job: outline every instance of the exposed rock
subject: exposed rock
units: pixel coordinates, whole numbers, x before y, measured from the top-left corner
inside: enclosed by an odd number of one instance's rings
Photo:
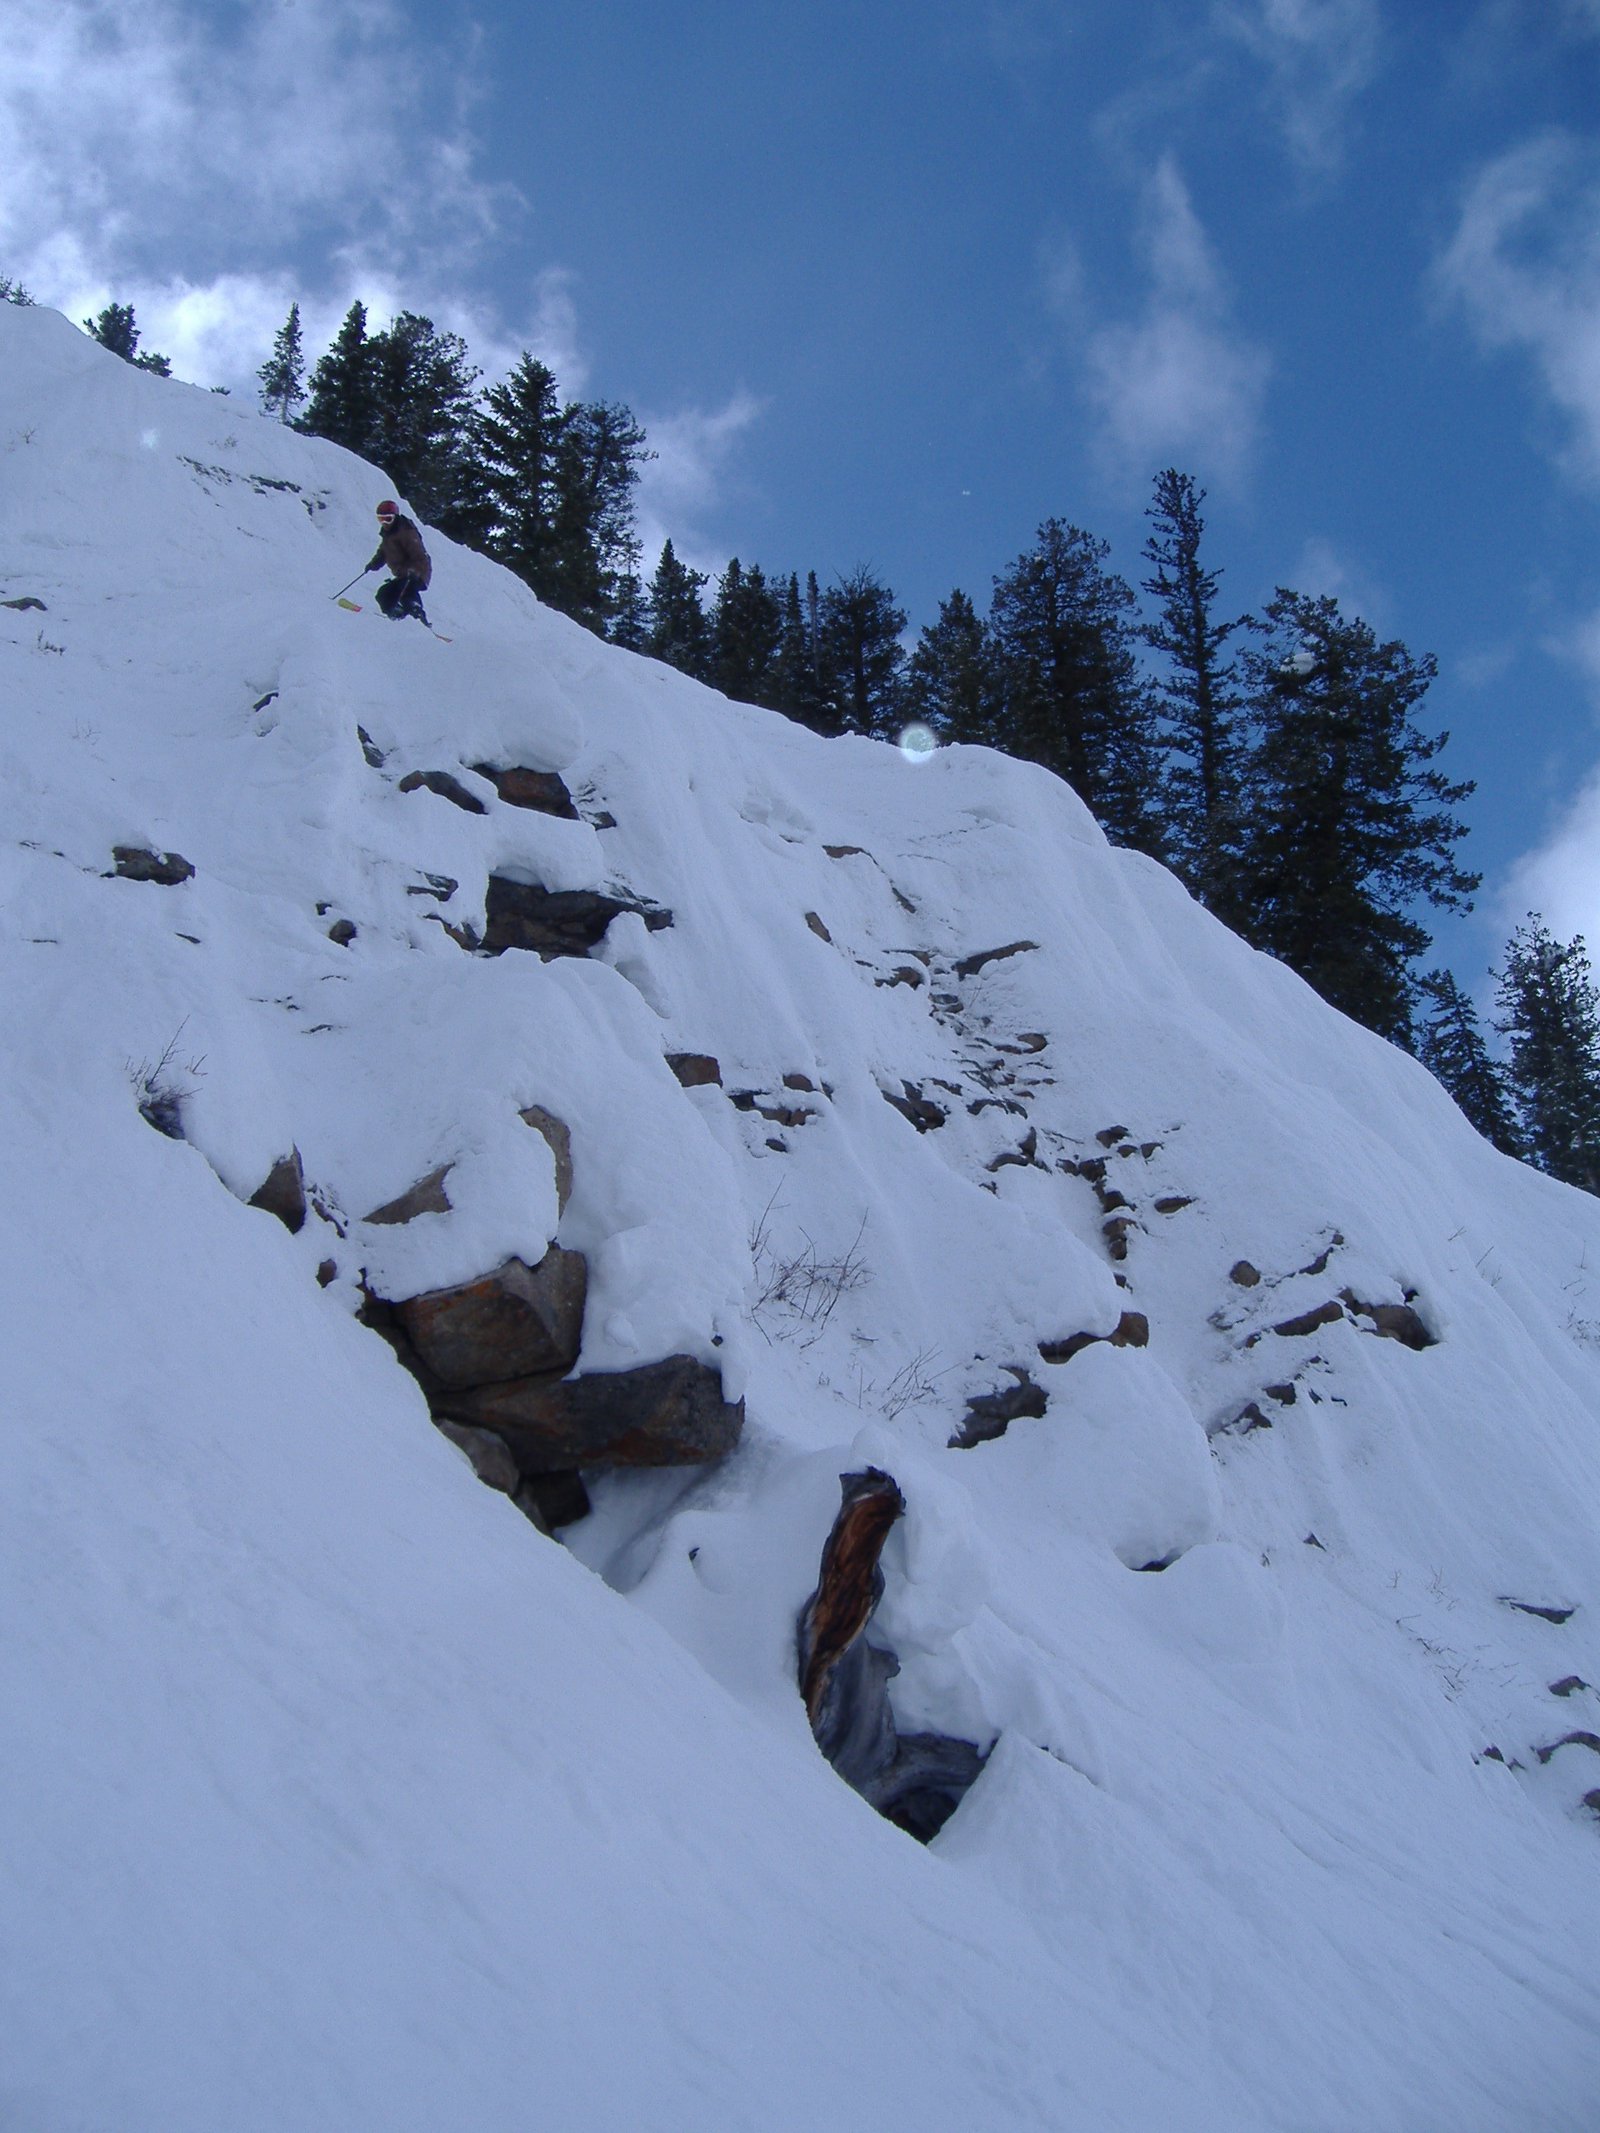
[[[521,1109],[519,1115],[523,1123],[541,1135],[550,1147],[554,1161],[559,1213],[564,1213],[570,1199],[574,1181],[570,1131],[566,1124],[542,1106],[535,1105]]]
[[[864,1634],[884,1590],[880,1561],[884,1542],[906,1506],[894,1479],[876,1468],[841,1476],[841,1507],[823,1549],[818,1584],[800,1615],[796,1636],[799,1686],[818,1747],[839,1775],[886,1817],[925,1843],[937,1834],[982,1769],[985,1758],[974,1743],[935,1734],[898,1735],[886,1688],[899,1666],[893,1653],[869,1645]]]
[[[954,975],[959,980],[975,976],[989,963],[1010,958],[1018,954],[1037,950],[1038,944],[1031,940],[1023,939],[970,955],[957,961],[954,966]]]
[[[522,1483],[520,1471],[505,1441],[490,1431],[441,1419],[436,1424],[443,1435],[466,1455],[478,1477],[485,1485],[513,1497]]]
[[[553,1246],[533,1268],[515,1257],[481,1279],[405,1299],[398,1307],[406,1334],[434,1383],[446,1392],[492,1386],[546,1372],[564,1372],[572,1367],[580,1349],[587,1276],[584,1255]],[[486,1420],[447,1409],[450,1419]],[[562,1464],[577,1465],[585,1462],[573,1457]]]
[[[1029,1167],[1037,1161],[1038,1138],[1037,1129],[1031,1127],[1015,1150],[1003,1151],[992,1160],[987,1167],[991,1175],[1006,1167]]]
[[[1230,1419],[1219,1425],[1212,1431],[1212,1435],[1233,1434],[1246,1434],[1259,1430],[1269,1430],[1272,1426],[1271,1421],[1264,1413],[1257,1402],[1251,1400]]]
[[[424,918],[435,923],[465,952],[475,952],[481,945],[478,935],[468,921],[463,920],[459,923],[452,923],[440,913],[427,913]]]
[[[499,798],[504,804],[570,820],[581,819],[564,780],[557,773],[539,771],[520,766],[497,768],[484,762],[470,766],[494,784]]]
[[[1375,1330],[1380,1337],[1398,1340],[1408,1347],[1419,1352],[1437,1344],[1437,1338],[1429,1330],[1411,1302],[1372,1304],[1359,1301],[1349,1289],[1341,1292],[1342,1300],[1354,1314],[1372,1320]]]
[[[20,611],[33,611],[47,612],[46,603],[34,596],[21,596],[0,600],[0,606]]]
[[[440,874],[424,871],[418,881],[407,885],[406,893],[411,896],[421,897],[428,896],[447,903],[460,885],[456,879]]]
[[[589,1515],[592,1507],[583,1477],[576,1471],[558,1471],[549,1473],[524,1474],[515,1496],[518,1506],[548,1533],[580,1521]]]
[[[1003,1435],[1012,1421],[1022,1418],[1042,1418],[1048,1410],[1048,1393],[1034,1381],[1026,1367],[1002,1366],[1015,1381],[1014,1385],[970,1398],[964,1422],[949,1440],[950,1448],[970,1448]]]
[[[328,938],[337,945],[347,946],[357,938],[358,929],[353,921],[346,918],[337,921],[328,928]]]
[[[1172,1215],[1195,1203],[1192,1196],[1168,1195],[1156,1199],[1153,1204],[1156,1212],[1163,1215]]]
[[[1271,1328],[1275,1334],[1286,1337],[1305,1337],[1327,1325],[1344,1320],[1345,1312],[1343,1304],[1337,1300],[1331,1300],[1326,1303],[1278,1323]]]
[[[1126,1259],[1128,1250],[1128,1237],[1137,1226],[1132,1216],[1119,1214],[1112,1216],[1102,1224],[1102,1233],[1105,1239],[1109,1255],[1113,1261],[1120,1262]]]
[[[113,846],[114,872],[121,878],[173,887],[193,877],[195,870],[192,864],[180,854],[172,852],[159,854],[149,849],[124,845]]]
[[[1583,1678],[1576,1675],[1570,1675],[1549,1685],[1549,1693],[1565,1699],[1578,1692],[1587,1690],[1591,1687]]]
[[[1096,1133],[1095,1138],[1101,1146],[1109,1149],[1128,1138],[1128,1129],[1121,1126],[1113,1126]]]
[[[384,1226],[402,1225],[426,1213],[446,1214],[452,1210],[452,1204],[445,1190],[445,1181],[454,1165],[448,1161],[417,1181],[403,1194],[371,1211],[364,1219],[368,1223]]]
[[[338,1264],[333,1258],[326,1258],[319,1262],[315,1277],[320,1288],[328,1288],[338,1277]]]
[[[1291,1406],[1297,1403],[1297,1387],[1292,1381],[1282,1382],[1263,1386],[1263,1394],[1282,1406]]]
[[[1114,1346],[1143,1348],[1149,1344],[1149,1325],[1147,1316],[1141,1312],[1126,1310],[1121,1314],[1117,1327],[1107,1336],[1080,1332],[1063,1340],[1039,1342],[1040,1360],[1050,1364],[1063,1364],[1088,1346],[1104,1341]]]
[[[807,911],[804,915],[806,924],[820,940],[832,945],[832,937],[826,925],[819,915],[813,911]]]
[[[1249,1288],[1259,1285],[1262,1279],[1261,1271],[1247,1260],[1242,1259],[1235,1262],[1229,1273],[1229,1280],[1238,1286]]]
[[[1574,1730],[1552,1743],[1536,1749],[1537,1759],[1541,1765],[1547,1764],[1562,1747],[1578,1746],[1600,1755],[1600,1737],[1588,1730]]]
[[[865,856],[864,848],[847,844],[831,845],[825,844],[823,848],[826,855],[835,860],[850,856]]]
[[[387,759],[385,753],[377,747],[364,727],[358,725],[356,730],[364,758],[369,767],[381,768]]]
[[[248,1204],[275,1215],[292,1234],[298,1234],[307,1218],[307,1204],[302,1161],[297,1147],[274,1163],[264,1182],[250,1197]]]
[[[451,773],[435,770],[411,772],[398,781],[398,790],[404,793],[425,789],[470,813],[481,815],[488,813],[484,802],[469,791]]]
[[[493,955],[513,948],[535,953],[547,960],[562,956],[585,956],[601,941],[614,918],[630,910],[643,918],[648,930],[660,930],[672,923],[672,913],[633,900],[588,890],[554,891],[495,875],[489,876],[482,947]]]
[[[1501,1596],[1501,1603],[1512,1609],[1544,1620],[1558,1626],[1567,1622],[1576,1611],[1576,1607],[1525,1602],[1508,1596]]]
[[[815,1093],[815,1083],[804,1073],[785,1073],[782,1077],[782,1083],[784,1087],[793,1091],[805,1093]]]
[[[871,1652],[862,1636],[884,1590],[879,1558],[889,1533],[906,1508],[894,1478],[871,1467],[841,1477],[841,1507],[823,1549],[817,1587],[803,1608],[798,1625],[799,1684],[813,1733],[825,1757],[849,1783],[858,1784],[878,1773],[893,1755],[893,1724],[882,1686],[896,1668],[891,1655]]]
[[[898,1095],[887,1089],[880,1090],[886,1101],[911,1122],[920,1134],[935,1130],[945,1123],[948,1115],[942,1107],[924,1096],[919,1086],[908,1081],[902,1083],[903,1094]]]
[[[705,1463],[725,1456],[737,1442],[744,1421],[744,1403],[724,1400],[720,1373],[688,1356],[679,1355],[631,1370],[569,1378],[530,1376],[437,1395],[436,1411],[443,1416],[493,1429],[507,1438],[524,1474],[609,1466],[662,1466]]]
[[[902,986],[918,989],[926,984],[926,974],[921,967],[913,964],[903,964],[895,967],[889,976],[876,979],[875,983],[881,990]]]
[[[723,1086],[719,1061],[711,1055],[692,1053],[667,1054],[667,1064],[683,1087],[688,1088],[700,1086]]]

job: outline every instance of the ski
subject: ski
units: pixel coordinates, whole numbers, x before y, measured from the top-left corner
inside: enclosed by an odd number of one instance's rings
[[[360,613],[364,611],[361,605],[341,596],[336,599],[336,604],[346,611],[353,613]],[[431,623],[424,623],[430,634],[443,644],[452,644],[455,639],[435,629]]]

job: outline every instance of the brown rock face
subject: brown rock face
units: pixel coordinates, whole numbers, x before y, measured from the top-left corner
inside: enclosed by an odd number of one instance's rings
[[[551,1149],[554,1160],[559,1212],[564,1213],[570,1199],[574,1181],[570,1131],[564,1122],[543,1107],[535,1105],[522,1109],[519,1115],[524,1123],[543,1137]]]
[[[537,1372],[564,1372],[575,1362],[580,1346],[587,1271],[583,1255],[553,1247],[533,1269],[516,1258],[477,1281],[420,1295],[400,1303],[399,1313],[406,1334],[427,1372],[449,1393],[468,1387],[500,1388],[507,1380],[521,1380]],[[488,1423],[488,1417],[462,1411],[453,1403],[446,1409],[449,1419]],[[583,1462],[570,1458],[563,1463],[572,1467]]]
[[[302,1164],[298,1149],[291,1149],[290,1153],[274,1164],[265,1181],[250,1198],[249,1205],[275,1215],[292,1234],[297,1234],[304,1224],[308,1212]]]
[[[566,1379],[530,1376],[436,1396],[436,1410],[450,1419],[493,1430],[505,1437],[524,1474],[601,1466],[660,1466],[703,1463],[723,1457],[738,1440],[744,1421],[743,1402],[726,1402],[719,1373],[690,1357],[679,1355],[631,1370]]]
[[[519,766],[497,768],[484,763],[471,766],[493,783],[501,801],[505,804],[569,820],[581,819],[563,779],[555,772],[543,772]]]
[[[722,1079],[719,1061],[711,1055],[688,1053],[666,1054],[666,1062],[682,1086],[688,1088],[699,1086],[722,1086]]]
[[[447,1163],[430,1172],[397,1198],[373,1210],[364,1218],[367,1222],[384,1226],[402,1225],[425,1213],[450,1213],[452,1204],[445,1190],[445,1181],[454,1165]]]
[[[398,788],[403,794],[424,789],[449,801],[464,811],[480,815],[486,814],[487,810],[483,801],[469,791],[449,772],[429,770],[412,772],[399,780]]]

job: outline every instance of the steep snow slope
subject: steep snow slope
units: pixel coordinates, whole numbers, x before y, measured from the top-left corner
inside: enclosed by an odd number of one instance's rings
[[[0,306],[0,598],[45,604],[0,610],[0,855],[6,910],[4,1685],[0,2123],[22,2129],[980,2126],[1579,2133],[1595,2123],[1600,1752],[1563,1735],[1598,1733],[1596,1649],[1600,1208],[1490,1151],[1424,1074],[1213,924],[1157,866],[1112,850],[1059,782],[986,754],[824,741],[589,639],[492,566],[439,540],[431,612],[452,643],[329,602],[367,552],[382,475],[218,398],[131,371],[53,315]],[[598,1478],[593,1516],[554,1545],[476,1480],[356,1309],[362,1273],[391,1295],[464,1279],[555,1238],[589,1258],[583,1370],[696,1354],[748,1400],[741,1447],[716,1470]],[[873,1635],[899,1653],[898,1719],[994,1745],[982,1778],[927,1850],[876,1817],[816,1753],[794,1683],[794,1629],[848,1470],[875,1462],[906,1494]],[[590,960],[463,953],[491,872],[557,888],[612,888],[673,913],[662,931],[626,914]],[[242,1202],[293,1143],[326,1211],[295,1237]],[[1049,1408],[966,1450],[948,1440],[1010,1368],[1030,1370]],[[506,807],[472,764],[562,771],[585,820]],[[384,1229],[359,1218],[447,1162],[452,1212]],[[176,888],[113,877],[114,845],[181,852],[196,872]],[[547,1145],[517,1115],[536,1103],[571,1126],[575,1189],[563,1214]],[[153,1077],[180,1102],[186,1143],[152,1133],[135,1100]],[[1041,1354],[1145,1315],[1149,1344]],[[724,1087],[680,1088],[666,1054],[714,1053]],[[450,771],[486,812],[399,783],[410,770]]]

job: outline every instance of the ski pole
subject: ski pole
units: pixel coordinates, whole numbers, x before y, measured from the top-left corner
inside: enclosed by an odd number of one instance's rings
[[[332,601],[340,598],[357,584],[367,574],[364,568],[348,584],[333,595],[329,596]]]

